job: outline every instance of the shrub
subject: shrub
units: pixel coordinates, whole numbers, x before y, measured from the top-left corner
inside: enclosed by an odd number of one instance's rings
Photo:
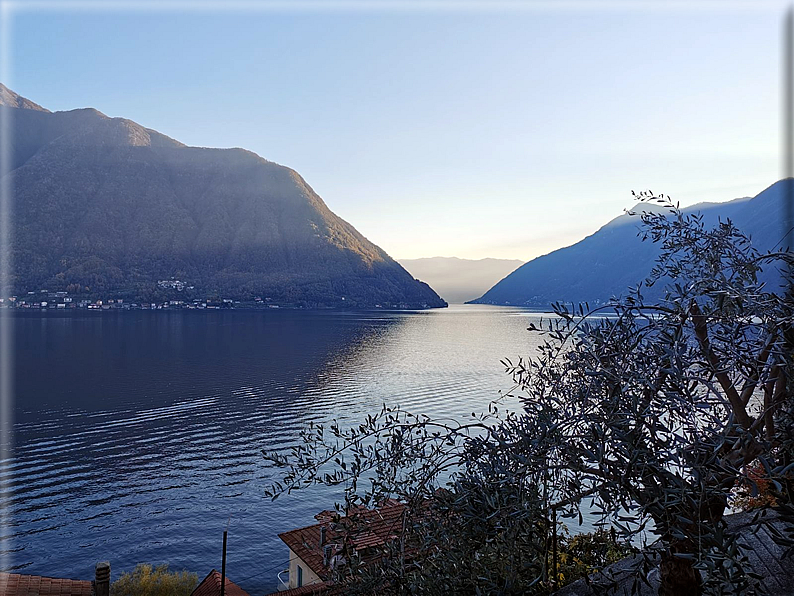
[[[637,550],[628,543],[620,540],[613,528],[609,529],[599,529],[590,533],[585,533],[562,537],[560,543],[559,561],[557,570],[559,586],[563,586],[602,570],[606,567],[626,557],[636,554]]]
[[[111,593],[115,596],[190,596],[198,583],[197,574],[188,572],[184,570],[179,572],[172,572],[168,570],[168,565],[164,564],[154,567],[149,564],[142,563],[137,565],[132,572],[125,572],[112,584]]]

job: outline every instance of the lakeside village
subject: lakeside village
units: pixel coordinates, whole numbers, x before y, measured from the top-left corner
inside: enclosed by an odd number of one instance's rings
[[[221,297],[205,298],[179,298],[149,302],[135,302],[118,297],[95,299],[87,299],[70,295],[68,291],[51,291],[47,289],[41,289],[37,291],[29,291],[23,295],[14,295],[7,297],[0,297],[0,308],[8,308],[52,310],[82,309],[87,310],[199,310],[240,309],[276,309],[283,308],[300,309],[306,306],[299,304],[286,304],[276,303],[271,297],[256,297],[251,300],[239,300]],[[157,287],[160,291],[177,294],[193,291],[195,287],[179,280],[162,280],[157,282]],[[404,310],[411,309],[411,305],[404,303],[385,304],[375,304],[373,308]],[[341,297],[343,305],[346,297]]]
[[[131,302],[121,298],[110,298],[91,300],[72,296],[66,291],[50,291],[46,289],[35,291],[28,291],[26,295],[0,298],[0,308],[45,309],[63,310],[69,309],[104,310],[116,309],[121,310],[203,309],[218,309],[239,307],[242,303],[228,298],[208,299],[177,299],[158,302]],[[195,289],[179,280],[162,280],[157,282],[158,289],[168,291],[182,292]],[[275,304],[270,304],[270,299],[256,298],[252,306],[260,305],[265,307],[280,308]]]

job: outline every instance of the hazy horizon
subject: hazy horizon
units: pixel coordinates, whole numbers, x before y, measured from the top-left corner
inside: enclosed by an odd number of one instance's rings
[[[729,9],[662,7],[562,10],[373,10],[369,11],[209,10],[203,11],[114,9],[54,10],[7,6],[7,59],[2,80],[12,90],[53,111],[92,106],[110,116],[128,118],[192,146],[243,147],[298,171],[335,212],[395,258],[412,259],[443,254],[469,259],[530,259],[581,240],[634,204],[630,190],[650,189],[668,194],[683,205],[755,195],[779,179],[779,43],[782,11],[773,3]]]

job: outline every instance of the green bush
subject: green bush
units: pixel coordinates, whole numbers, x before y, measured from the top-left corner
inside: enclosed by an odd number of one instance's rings
[[[561,537],[557,571],[558,575],[558,585],[562,586],[602,570],[606,567],[638,552],[628,543],[619,539],[614,529],[599,529],[593,532]]]
[[[112,584],[111,593],[115,596],[190,596],[198,583],[198,575],[184,570],[180,572],[169,572],[167,564],[159,565],[155,567],[149,564],[142,563],[137,565],[132,572],[125,572]]]

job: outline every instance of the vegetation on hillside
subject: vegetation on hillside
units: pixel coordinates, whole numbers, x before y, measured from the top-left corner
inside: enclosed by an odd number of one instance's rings
[[[615,544],[637,543],[644,550],[635,567],[635,582],[658,566],[662,596],[686,594],[752,594],[760,587],[737,535],[730,532],[723,516],[737,486],[756,494],[760,485],[774,499],[766,502],[794,529],[794,398],[794,335],[793,300],[758,281],[762,267],[794,265],[790,252],[759,253],[729,220],[708,228],[700,215],[683,213],[667,198],[644,193],[638,198],[662,206],[664,211],[642,214],[643,238],[660,246],[659,258],[647,281],[607,307],[555,305],[555,315],[530,331],[543,335],[542,345],[531,359],[504,363],[522,407],[506,411],[500,400],[464,421],[440,420],[386,406],[354,428],[312,425],[292,452],[267,454],[284,472],[268,491],[273,497],[317,483],[341,487],[344,497],[337,509],[344,514],[394,498],[407,504],[394,538],[375,556],[362,557],[351,540],[367,528],[348,523],[343,551],[346,563],[334,572],[348,593],[427,594],[545,594],[560,587],[564,566],[601,568],[571,553],[582,545],[562,541],[562,522],[581,520],[584,510],[615,531]],[[643,298],[644,286],[665,283],[662,299],[650,303]],[[794,548],[794,536],[771,532],[783,547]],[[607,572],[590,579],[604,588],[615,584]]]
[[[273,303],[307,306],[356,307],[392,304],[414,307],[446,305],[428,285],[417,281],[381,249],[331,211],[301,176],[292,170],[244,150],[189,147],[126,119],[110,118],[93,109],[53,112],[5,106],[0,94],[0,108],[14,125],[10,176],[14,191],[12,235],[13,291],[21,296],[28,291],[68,291],[79,298],[122,298],[134,301],[153,301],[159,280],[178,279],[193,287],[200,298],[219,296],[242,300],[270,298]],[[29,105],[16,95],[11,105]]]

